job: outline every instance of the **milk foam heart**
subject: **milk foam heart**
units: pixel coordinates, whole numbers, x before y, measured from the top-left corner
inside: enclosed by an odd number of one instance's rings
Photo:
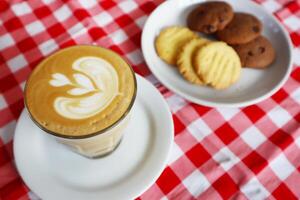
[[[76,82],[73,82],[66,77],[64,74],[56,73],[52,75],[53,79],[48,82],[54,87],[61,87],[67,85],[71,85],[73,88],[65,92],[73,96],[71,97],[60,96],[55,99],[53,104],[55,111],[64,117],[72,119],[82,119],[90,117],[95,115],[105,109],[118,94],[118,77],[117,73],[111,64],[101,58],[91,57],[82,57],[78,59],[73,63],[72,67],[75,73],[74,72],[73,76]],[[83,98],[79,96],[84,95]]]

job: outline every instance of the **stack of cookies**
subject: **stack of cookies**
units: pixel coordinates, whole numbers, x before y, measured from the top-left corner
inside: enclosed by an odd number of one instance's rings
[[[240,75],[241,67],[240,59],[234,49],[223,42],[212,41],[199,36],[188,28],[176,26],[165,28],[158,36],[155,44],[158,55],[166,62],[172,65],[176,65],[179,71],[185,79],[192,83],[204,85],[209,85],[217,89],[223,89],[228,87],[237,81]]]
[[[255,16],[244,13],[235,13],[230,5],[226,2],[214,1],[210,1],[198,5],[188,16],[187,21],[188,28],[177,26],[168,27],[161,31],[155,42],[156,49],[159,56],[166,62],[172,65],[176,65],[179,71],[186,80],[195,84],[208,85],[216,89],[224,89],[229,87],[239,79],[241,72],[241,66],[255,68],[264,68],[270,65],[275,59],[275,52],[271,44],[268,39],[261,35],[263,25]],[[210,34],[222,41],[213,41],[200,36],[192,31],[196,31],[205,34]]]

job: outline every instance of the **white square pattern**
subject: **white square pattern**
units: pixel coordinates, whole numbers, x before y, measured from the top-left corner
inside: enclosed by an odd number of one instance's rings
[[[280,4],[273,0],[268,0],[262,3],[262,5],[270,12],[274,12],[278,10],[281,6]]]
[[[176,143],[173,143],[172,149],[171,153],[169,157],[168,164],[171,164],[183,155],[183,151],[178,146]]]
[[[183,183],[189,192],[196,198],[202,193],[210,187],[210,183],[209,182],[206,178],[200,171],[196,170],[186,178],[183,181]]]
[[[2,50],[8,47],[13,45],[14,44],[14,40],[13,39],[9,34],[6,34],[0,37],[0,50]]]
[[[241,190],[245,195],[248,199],[255,200],[260,200],[265,199],[270,195],[269,193],[262,185],[257,179],[258,178],[254,177],[244,185],[242,186]]]
[[[295,169],[294,167],[288,160],[285,156],[284,154],[281,154],[275,158],[270,162],[270,166],[271,168],[278,177],[282,180],[284,180],[295,171]]]
[[[4,98],[2,94],[0,94],[0,110],[6,108],[7,106],[6,100]]]
[[[14,72],[15,72],[19,70],[28,64],[23,55],[21,55],[21,54],[17,56],[8,61],[8,65],[11,71]]]
[[[190,124],[187,128],[188,131],[196,138],[198,142],[202,141],[205,137],[212,133],[212,130],[199,118],[198,118]]]
[[[111,15],[104,11],[105,12],[100,13],[100,14],[93,17],[93,18],[97,24],[101,27],[101,26],[105,26],[112,22],[113,21],[113,17],[112,19]]]
[[[11,141],[12,141],[14,135],[14,131],[16,126],[16,122],[15,120],[11,122],[4,126],[5,127],[0,128],[0,138],[4,144],[6,144],[10,142]]]
[[[228,170],[240,161],[240,159],[226,147],[223,147],[222,149],[213,156],[213,159],[221,165],[226,172]]]
[[[128,13],[136,8],[137,8],[137,4],[133,1],[131,0],[127,0],[122,2],[119,4],[119,7],[126,13]]]
[[[26,26],[25,28],[30,35],[33,36],[43,31],[45,31],[45,28],[43,24],[39,21],[35,21],[27,25]]]
[[[293,15],[291,15],[291,16],[285,19],[284,22],[292,31],[296,31],[300,29],[300,25],[298,17],[297,17]]]
[[[65,20],[71,16],[72,14],[69,8],[67,7],[69,6],[64,5],[62,6],[57,10],[54,13],[55,16],[57,20],[61,22]]]
[[[300,88],[296,89],[291,95],[291,96],[294,100],[300,104]]]
[[[49,4],[55,1],[56,0],[42,0],[45,4]]]
[[[255,149],[260,145],[268,139],[254,126],[252,126],[247,129],[247,130],[243,132],[241,136],[245,143],[246,143],[253,149]]]
[[[128,54],[126,54],[126,55],[131,62],[131,63],[135,65],[139,64],[143,62],[143,57],[141,52],[138,48],[138,50],[136,50]]]
[[[151,74],[147,76],[146,75],[146,79],[152,83],[154,85],[160,84],[159,83],[159,82],[157,78],[152,74]]]
[[[110,35],[111,38],[115,44],[119,44],[123,42],[128,39],[128,38],[124,31],[120,29],[114,32]]]
[[[24,15],[32,12],[32,9],[28,6],[27,2],[24,2],[20,3],[12,5],[12,7],[11,7],[14,13],[18,16]]]
[[[295,141],[296,145],[300,148],[300,136],[298,136]]]
[[[77,24],[73,26],[69,29],[67,30],[70,35],[74,37],[75,37],[82,34],[86,32],[86,28],[80,23],[77,23]]]
[[[268,111],[268,115],[271,119],[278,127],[282,127],[284,125],[292,118],[290,114],[285,110],[280,107],[281,106],[277,106],[274,108],[269,112]]]
[[[48,55],[50,53],[58,48],[58,47],[54,40],[51,39],[45,42],[40,45],[39,44],[39,48],[44,56]]]
[[[139,18],[134,22],[142,29],[143,28],[145,23],[147,19],[147,18],[148,17],[144,16]]]
[[[83,0],[85,1],[80,1],[78,2],[82,5],[81,6],[88,9],[94,7],[96,4],[97,6],[97,1],[95,0]]]
[[[229,120],[238,113],[240,112],[240,110],[236,108],[217,108],[217,109],[222,116],[227,120]]]
[[[20,86],[23,92],[25,89],[26,81],[23,81],[20,85]]]
[[[294,48],[293,51],[293,60],[296,65],[300,65],[300,49],[298,48]]]
[[[28,192],[29,199],[32,200],[41,200],[36,194],[30,191],[31,192]]]
[[[173,113],[175,113],[186,105],[186,101],[181,97],[175,94],[173,95],[168,98],[167,97],[167,101],[170,106],[170,109],[171,107]]]

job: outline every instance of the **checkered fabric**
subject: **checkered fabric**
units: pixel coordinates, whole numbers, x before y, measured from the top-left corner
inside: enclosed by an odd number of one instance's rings
[[[148,1],[144,0],[113,1],[109,0],[60,0],[22,1],[0,0],[0,196],[0,200],[31,199],[39,199],[22,181],[15,168],[12,150],[13,137],[16,121],[24,107],[22,90],[29,74],[42,59],[54,51],[69,46],[77,44],[92,44],[99,45],[112,49],[126,58],[132,65],[136,73],[145,77],[154,84],[165,97],[173,114],[173,118],[175,126],[175,139],[168,165],[154,185],[136,199],[179,199],[300,199],[300,194],[300,13],[300,2],[284,0],[259,0],[255,1],[277,17],[289,32],[295,47],[293,51],[294,55],[294,69],[286,84],[272,97],[258,104],[239,109],[219,108],[215,109],[194,104],[173,93],[164,87],[150,72],[144,61],[141,50],[141,31],[148,16],[163,0]]]

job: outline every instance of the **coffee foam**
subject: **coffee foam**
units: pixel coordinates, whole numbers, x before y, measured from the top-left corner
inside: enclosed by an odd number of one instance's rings
[[[75,82],[73,82],[66,77],[64,74],[56,73],[52,75],[53,79],[48,82],[54,87],[61,87],[67,85],[71,85],[73,88],[67,91],[72,97],[66,97],[62,96],[56,98],[53,105],[57,113],[58,113],[64,117],[72,119],[81,119],[90,117],[95,115],[105,109],[112,101],[118,94],[118,77],[117,73],[110,63],[100,58],[94,57],[81,57],[73,63],[72,68],[77,71],[83,73],[74,73],[73,75]],[[83,97],[77,97],[84,94],[90,94],[89,96]]]
[[[132,102],[136,92],[136,84],[134,75],[130,67],[120,56],[109,50],[94,46],[88,46],[83,45],[71,47],[58,51],[41,62],[32,73],[26,84],[25,95],[26,106],[33,119],[44,129],[57,135],[68,136],[83,136],[95,133],[109,127],[119,120],[128,110],[132,106]]]

